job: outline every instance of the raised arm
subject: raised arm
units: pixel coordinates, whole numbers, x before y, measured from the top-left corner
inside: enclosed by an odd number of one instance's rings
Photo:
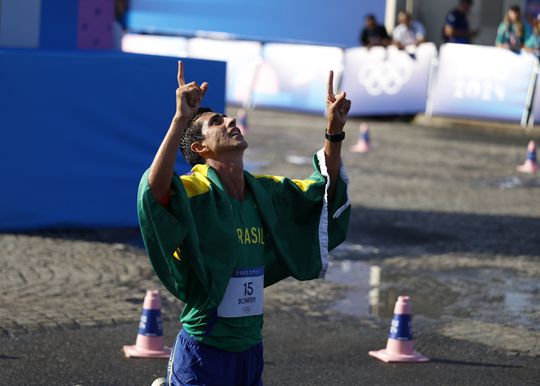
[[[153,195],[156,200],[163,202],[168,196],[172,180],[173,172],[181,138],[189,121],[197,111],[209,84],[205,82],[199,87],[194,81],[185,85],[183,64],[180,60],[178,63],[178,87],[176,91],[176,111],[169,128],[155,156],[150,168],[149,177],[149,184]]]
[[[339,136],[343,131],[351,105],[351,101],[347,99],[344,91],[337,95],[334,94],[333,87],[333,71],[330,71],[328,79],[327,92],[326,109],[328,121],[327,132],[332,140],[326,139],[324,145],[324,150],[326,158],[326,164],[330,180],[330,184],[328,192],[328,201],[332,202],[335,194],[341,159],[341,150],[342,144]]]

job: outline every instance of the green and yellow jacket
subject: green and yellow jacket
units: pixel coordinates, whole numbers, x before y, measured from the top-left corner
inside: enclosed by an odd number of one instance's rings
[[[190,175],[179,176],[175,174],[172,181],[170,196],[170,205],[166,208],[154,199],[148,181],[148,170],[142,177],[139,188],[137,209],[143,239],[151,263],[157,275],[167,289],[176,297],[185,302],[194,297],[207,296],[217,307],[221,302],[232,272],[236,266],[239,244],[234,225],[231,204],[215,170],[207,165],[196,165]],[[348,179],[342,164],[334,201],[329,205],[327,201],[328,178],[324,153],[322,149],[313,157],[314,173],[306,180],[294,180],[277,176],[244,174],[247,185],[253,196],[264,226],[265,256],[264,287],[291,276],[299,280],[309,280],[324,276],[328,267],[328,252],[344,241],[350,217],[350,203],[347,191]]]

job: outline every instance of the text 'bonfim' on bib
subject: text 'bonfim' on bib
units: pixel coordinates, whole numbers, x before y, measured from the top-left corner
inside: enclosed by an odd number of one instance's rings
[[[264,304],[264,266],[253,268],[239,268],[234,270],[227,287],[222,301],[218,308],[218,317],[240,317],[260,315],[263,314]]]

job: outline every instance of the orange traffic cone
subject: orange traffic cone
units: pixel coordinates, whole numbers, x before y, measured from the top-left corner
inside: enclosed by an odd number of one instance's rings
[[[371,147],[370,140],[370,138],[369,127],[367,123],[364,122],[360,124],[359,131],[359,137],[357,142],[354,146],[350,147],[352,152],[361,153],[365,153],[369,151]]]
[[[538,169],[537,159],[536,148],[535,142],[531,140],[528,145],[527,150],[527,157],[523,165],[517,166],[517,171],[525,173],[535,173]]]
[[[159,291],[153,290],[148,290],[144,299],[143,309],[140,320],[138,333],[135,345],[125,346],[123,348],[126,357],[167,358],[170,356],[170,348],[164,347],[163,338],[163,331],[161,315],[161,307]]]
[[[409,296],[399,296],[394,309],[394,316],[391,323],[390,332],[386,348],[378,351],[370,351],[368,354],[385,362],[426,362],[430,360],[419,353],[413,350],[412,324],[411,305]]]

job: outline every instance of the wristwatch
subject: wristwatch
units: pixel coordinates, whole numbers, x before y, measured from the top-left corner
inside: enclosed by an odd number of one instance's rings
[[[329,134],[327,130],[325,128],[325,138],[331,142],[340,142],[344,140],[345,136],[345,132],[343,131],[339,133],[335,134]]]

